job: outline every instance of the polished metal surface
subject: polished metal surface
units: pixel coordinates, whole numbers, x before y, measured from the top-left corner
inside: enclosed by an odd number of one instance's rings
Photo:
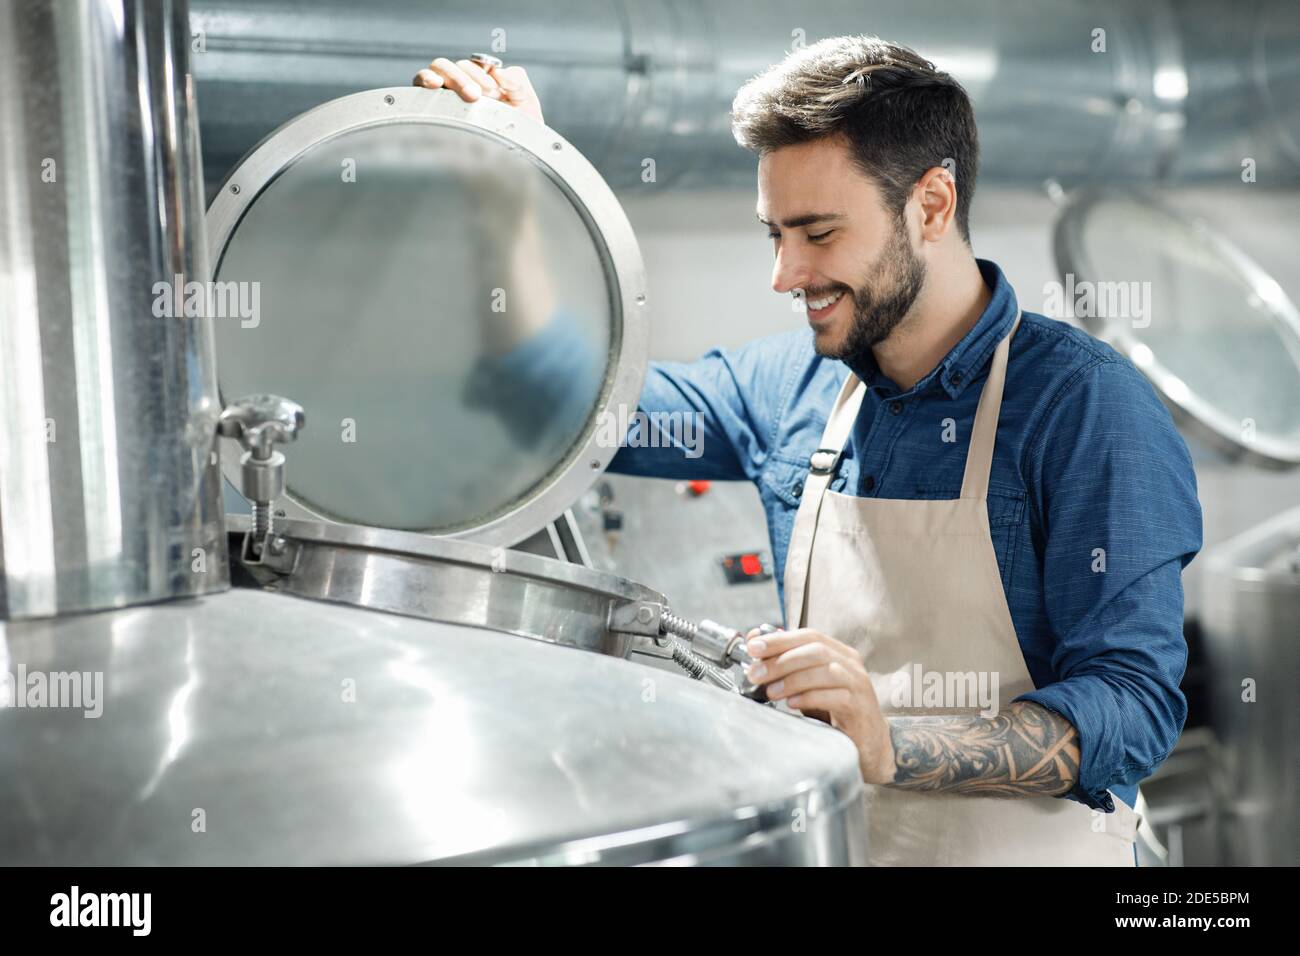
[[[1077,316],[1090,331],[1129,358],[1152,383],[1180,423],[1229,457],[1268,467],[1289,468],[1300,463],[1300,312],[1277,281],[1203,221],[1185,219],[1151,197],[1113,190],[1088,190],[1076,195],[1058,218],[1055,233],[1056,263],[1070,312],[1074,313],[1073,289],[1095,288],[1088,311]]]
[[[1049,176],[1066,183],[1237,178],[1248,156],[1277,184],[1300,181],[1297,49],[1300,9],[1292,0],[1261,0],[1227,8],[1216,0],[1128,3],[1118,0],[1065,4],[1052,0],[995,0],[970,11],[945,0],[879,0],[865,21],[860,0],[829,0],[800,6],[797,17],[779,0],[562,0],[542,5],[525,0],[499,0],[489,9],[442,0],[384,0],[360,5],[344,0],[195,0],[192,19],[206,46],[196,59],[207,173],[212,188],[264,135],[295,115],[328,99],[365,89],[405,84],[435,56],[467,57],[490,41],[492,55],[527,68],[541,97],[547,120],[590,159],[615,189],[646,193],[668,186],[753,189],[755,160],[732,141],[728,114],[738,86],[795,48],[831,36],[867,32],[908,44],[956,76],[972,94],[980,126],[981,180],[1036,186]],[[654,179],[645,179],[645,159],[654,159]]]
[[[301,597],[385,611],[445,622],[478,626],[625,658],[636,642],[636,636],[655,637],[666,603],[664,595],[628,580],[566,562],[467,541],[395,531],[300,520],[279,522],[263,556],[264,568],[249,568],[258,584]],[[251,528],[247,516],[229,516],[233,541]]]
[[[159,285],[208,280],[196,120],[188,63],[187,6],[180,0],[107,0],[96,2],[32,1],[0,4],[0,437],[0,618],[25,618],[128,605],[220,590],[229,584],[214,431],[219,409],[209,320],[161,299]]]
[[[1222,749],[1220,770],[1228,790],[1222,812],[1222,862],[1231,865],[1300,865],[1300,746],[1300,639],[1300,509],[1293,509],[1205,554],[1203,617],[1206,651],[1212,679],[1211,722]]]
[[[467,105],[452,93],[406,86],[343,97],[302,115],[267,139],[232,173],[209,210],[208,225],[217,281],[258,283],[260,314],[217,328],[221,389],[227,399],[249,392],[276,392],[299,401],[315,424],[288,453],[286,515],[417,531],[500,544],[518,543],[557,517],[593,482],[619,447],[602,423],[604,410],[635,406],[645,372],[647,341],[645,275],[635,238],[618,202],[589,163],[555,132],[492,100]],[[541,390],[519,387],[518,365],[555,365]],[[226,475],[237,483],[237,458],[227,455]]]
[[[7,623],[0,632],[0,671],[102,673],[102,715],[88,718],[80,708],[18,707],[12,693],[0,711],[0,862],[7,864],[95,864],[738,863],[837,864],[859,862],[865,823],[856,750],[846,736],[810,719],[796,718],[692,681],[620,660],[474,629],[238,588],[201,599],[49,620]]]

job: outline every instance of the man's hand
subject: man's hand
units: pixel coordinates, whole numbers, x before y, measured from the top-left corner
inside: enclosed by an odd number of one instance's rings
[[[751,681],[766,685],[769,699],[785,701],[789,707],[827,722],[849,736],[857,746],[862,776],[865,782],[873,784],[891,784],[895,777],[895,757],[888,723],[882,712],[868,673],[858,652],[849,646],[809,628],[762,635],[753,630],[748,636],[747,649],[757,662],[748,670]]]
[[[1015,701],[997,716],[884,716],[862,659],[853,648],[811,629],[762,634],[756,629],[748,633],[747,648],[757,662],[748,672],[753,682],[766,685],[769,699],[781,700],[802,713],[828,722],[848,735],[858,748],[862,778],[867,783],[917,791],[1012,798],[1065,795],[1079,779],[1080,751],[1077,732],[1067,719],[1033,702]]]
[[[428,67],[417,72],[412,85],[433,89],[445,88],[457,93],[465,102],[472,102],[483,96],[498,100],[507,105],[513,106],[539,122],[544,122],[539,99],[524,68],[516,66],[505,67],[485,66],[468,59],[462,59],[454,62],[444,56],[433,60]]]

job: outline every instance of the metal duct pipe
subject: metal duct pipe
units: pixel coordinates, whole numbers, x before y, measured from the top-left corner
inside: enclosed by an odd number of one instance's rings
[[[1239,181],[1245,159],[1257,161],[1256,182],[1274,185],[1294,184],[1300,176],[1300,3],[1266,0],[1231,10],[1204,0],[1178,6],[1181,41],[1187,66],[1188,101],[1186,106],[1187,146],[1178,151],[1171,174],[1176,179],[1201,179],[1227,173],[1229,182]]]
[[[1300,182],[1300,76],[1294,68],[1300,9],[1284,0],[1258,0],[1233,7],[1226,30],[1223,10],[1207,0],[1060,4],[1058,0],[1005,0],[955,15],[949,0],[886,0],[864,10],[860,0],[828,0],[795,9],[778,0],[621,0],[606,3],[497,0],[491,8],[418,0],[384,0],[359,6],[348,0],[194,0],[192,22],[207,179],[214,190],[244,152],[287,119],[326,100],[364,89],[403,84],[434,55],[465,55],[481,49],[528,68],[543,100],[547,121],[578,146],[615,188],[654,188],[642,181],[643,159],[654,158],[658,185],[753,188],[755,160],[733,144],[728,115],[736,88],[798,44],[844,33],[873,33],[912,45],[963,81],[975,100],[983,147],[983,175],[990,180],[1035,185],[1050,177],[1070,186],[1092,180],[1240,178],[1242,158],[1256,158],[1262,178],[1275,183]]]
[[[219,407],[209,319],[155,317],[156,283],[208,279],[198,145],[188,64],[187,11],[183,0],[34,0],[0,5],[0,527],[0,618],[15,619],[115,607],[225,589],[229,582],[214,437]]]

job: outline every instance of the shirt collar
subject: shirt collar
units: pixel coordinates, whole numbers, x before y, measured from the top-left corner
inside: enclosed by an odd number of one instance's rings
[[[1015,294],[1000,268],[991,261],[977,258],[976,262],[985,283],[992,293],[990,300],[977,322],[935,368],[918,381],[911,391],[918,393],[929,387],[936,378],[950,397],[956,399],[990,360],[994,349],[1010,330],[1018,311]],[[881,396],[899,392],[898,387],[881,372],[873,355],[869,352],[859,360],[848,363],[850,368],[867,387]]]

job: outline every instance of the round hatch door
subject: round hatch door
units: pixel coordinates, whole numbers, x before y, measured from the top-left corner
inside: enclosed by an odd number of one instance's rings
[[[1300,465],[1300,315],[1279,283],[1244,253],[1202,221],[1183,218],[1153,199],[1120,191],[1084,191],[1069,203],[1055,225],[1055,255],[1063,283],[1065,314],[1077,316],[1093,334],[1113,345],[1145,374],[1182,425],[1227,456],[1278,469]]]
[[[377,90],[343,97],[300,115],[264,140],[233,171],[208,209],[218,374],[223,402],[260,392],[287,396],[306,410],[307,426],[286,452],[286,491],[277,504],[288,516],[460,537],[495,544],[517,543],[553,520],[591,485],[618,449],[617,408],[635,409],[647,365],[645,270],[630,226],[614,195],[591,165],[556,132],[493,100],[464,103],[454,93],[410,87]],[[238,489],[238,446],[223,442],[224,472]]]

